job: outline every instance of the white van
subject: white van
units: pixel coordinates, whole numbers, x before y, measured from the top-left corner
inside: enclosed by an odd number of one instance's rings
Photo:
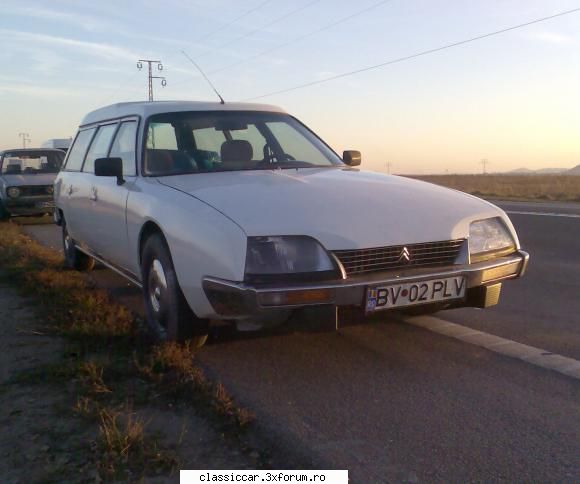
[[[68,138],[66,139],[49,139],[42,143],[41,147],[44,148],[55,149],[59,149],[65,152],[67,152],[73,138]]]

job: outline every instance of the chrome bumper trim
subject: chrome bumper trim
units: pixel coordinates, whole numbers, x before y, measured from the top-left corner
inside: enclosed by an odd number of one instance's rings
[[[467,279],[467,289],[492,284],[506,280],[521,277],[527,268],[530,255],[522,250],[513,254],[493,260],[474,264],[450,266],[434,270],[426,268],[386,273],[368,274],[358,277],[313,283],[255,286],[209,277],[203,279],[203,288],[210,302],[218,314],[233,318],[246,317],[265,311],[286,308],[294,308],[321,303],[271,306],[262,306],[259,301],[261,295],[272,293],[295,293],[304,291],[329,290],[334,295],[327,303],[339,306],[363,306],[366,287],[413,282],[464,275]]]

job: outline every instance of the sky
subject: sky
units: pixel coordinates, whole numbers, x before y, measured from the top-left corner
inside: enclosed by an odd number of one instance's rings
[[[0,0],[0,150],[21,146],[20,132],[30,133],[31,146],[39,146],[45,139],[73,137],[81,118],[89,111],[115,102],[147,100],[147,74],[135,66],[139,58],[161,59],[167,86],[154,82],[155,99],[214,100],[216,96],[181,50],[201,65],[227,102],[244,100],[381,63],[579,7],[580,0],[284,0],[100,0],[96,3],[67,0]],[[303,121],[340,153],[347,148],[362,151],[362,169],[387,172],[409,174],[482,172],[481,159],[489,160],[488,171],[500,172],[520,168],[572,167],[580,163],[580,12],[363,73],[284,93],[262,97],[257,101],[280,106]]]

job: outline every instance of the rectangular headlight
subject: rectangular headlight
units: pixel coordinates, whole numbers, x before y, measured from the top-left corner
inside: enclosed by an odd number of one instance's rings
[[[509,254],[516,250],[515,242],[508,229],[503,222],[500,217],[496,217],[477,221],[471,223],[469,241],[470,259],[472,263],[481,261]]]
[[[269,236],[265,237],[249,237],[248,240],[245,273],[249,275],[301,274],[305,273],[334,271],[335,267],[325,249],[315,239],[304,236]]]

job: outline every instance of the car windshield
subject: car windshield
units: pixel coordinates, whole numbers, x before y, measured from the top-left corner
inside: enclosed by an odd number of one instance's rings
[[[2,160],[2,174],[9,175],[30,175],[58,173],[64,160],[65,153],[57,151],[39,151],[35,152],[17,151],[4,153]]]
[[[289,169],[342,166],[342,162],[336,154],[309,130],[294,118],[286,114],[263,112],[212,112],[185,112],[161,114],[150,117],[148,122],[144,161],[144,174],[158,176],[193,173],[271,169]]]

